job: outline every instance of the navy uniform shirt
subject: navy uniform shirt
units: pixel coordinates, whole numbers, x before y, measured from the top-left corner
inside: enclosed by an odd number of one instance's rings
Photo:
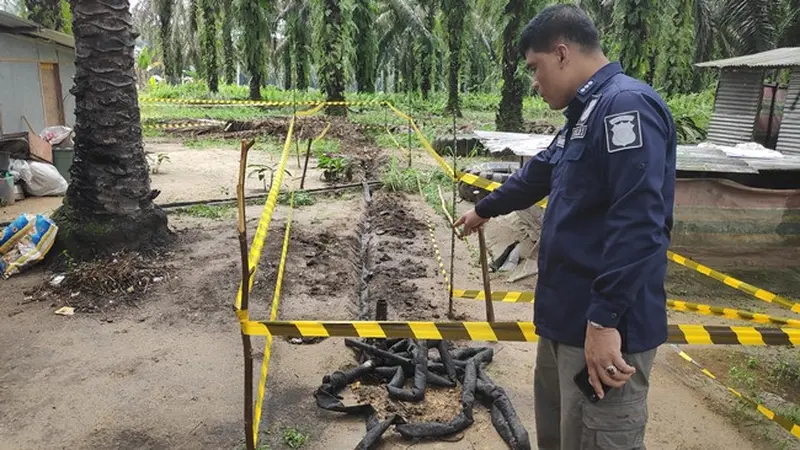
[[[544,216],[539,253],[539,271],[534,308],[534,320],[539,336],[567,345],[583,347],[587,320],[620,330],[624,352],[634,353],[649,350],[665,342],[667,335],[666,300],[664,284],[673,213],[677,140],[674,122],[666,104],[651,87],[623,74],[619,63],[610,63],[598,71],[577,93],[565,112],[567,123],[550,146],[529,161],[506,182],[476,205],[477,215],[488,218],[528,208],[549,194],[549,202]]]

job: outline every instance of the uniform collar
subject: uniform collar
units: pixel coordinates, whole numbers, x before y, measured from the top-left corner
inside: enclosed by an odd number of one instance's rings
[[[570,103],[565,113],[569,118],[570,110],[581,110],[587,102],[589,98],[596,94],[603,85],[614,76],[623,72],[620,62],[610,62],[601,68],[588,80],[578,90],[575,97]]]

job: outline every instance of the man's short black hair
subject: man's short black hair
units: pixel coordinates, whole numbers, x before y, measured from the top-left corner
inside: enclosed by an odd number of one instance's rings
[[[577,44],[587,51],[594,51],[600,49],[599,33],[593,22],[584,11],[575,5],[567,4],[557,4],[545,8],[528,23],[523,30],[520,37],[520,52],[524,55],[530,50],[538,53],[551,51],[558,40],[563,40]]]

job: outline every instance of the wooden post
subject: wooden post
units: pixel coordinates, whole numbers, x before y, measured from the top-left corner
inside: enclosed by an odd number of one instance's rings
[[[409,120],[408,129],[408,144],[407,148],[408,152],[408,167],[411,168],[412,166],[412,155],[411,151],[412,131],[412,125],[411,120]]]
[[[480,251],[480,259],[483,281],[484,293],[486,304],[486,314],[488,322],[494,322],[494,313],[493,308],[488,266],[487,257],[487,252],[484,232],[482,228],[478,230]]]
[[[304,183],[306,176],[308,166],[309,162],[310,154],[312,143],[312,139],[310,138],[309,137],[307,149],[305,157],[305,161],[303,166],[303,170],[301,179],[300,188],[301,190],[304,189]]]
[[[453,303],[454,277],[455,243],[457,230],[451,225],[450,270],[450,283],[448,303],[448,313],[451,320],[454,320],[454,301]],[[452,154],[453,158],[452,165],[453,174],[452,193],[452,211],[451,220],[455,225],[457,192],[457,156],[455,143],[455,139],[457,132],[457,119],[455,113],[453,115],[453,128],[454,144],[452,148]],[[446,210],[446,208],[443,200],[443,210]]]
[[[247,240],[245,208],[245,197],[244,193],[245,175],[247,163],[247,155],[250,148],[254,145],[255,141],[246,142],[243,138],[241,145],[239,176],[237,188],[238,230],[241,256],[242,272],[242,292],[241,307],[242,311],[247,311],[249,306],[249,284],[251,273],[249,265],[249,256]],[[252,344],[250,337],[242,332],[244,364],[244,424],[247,450],[255,450],[255,440],[253,422],[253,367]]]

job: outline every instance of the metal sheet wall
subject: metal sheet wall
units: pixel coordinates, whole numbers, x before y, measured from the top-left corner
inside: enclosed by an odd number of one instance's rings
[[[800,156],[800,69],[794,69],[790,82],[786,99],[784,106],[782,120],[779,132],[776,150],[783,153],[796,155]]]
[[[753,131],[761,97],[764,72],[763,69],[736,68],[723,70],[720,79],[716,95],[714,111],[709,125],[708,140],[713,143],[725,145],[733,145],[744,142],[751,142],[753,135]]]
[[[74,98],[69,92],[73,84],[74,69],[74,55],[72,49],[30,38],[0,33],[0,114],[2,118],[2,132],[8,133],[29,131],[22,117],[27,119],[37,133],[45,127],[45,121],[39,67],[39,62],[58,63],[64,106],[65,123],[69,126],[74,125]]]

